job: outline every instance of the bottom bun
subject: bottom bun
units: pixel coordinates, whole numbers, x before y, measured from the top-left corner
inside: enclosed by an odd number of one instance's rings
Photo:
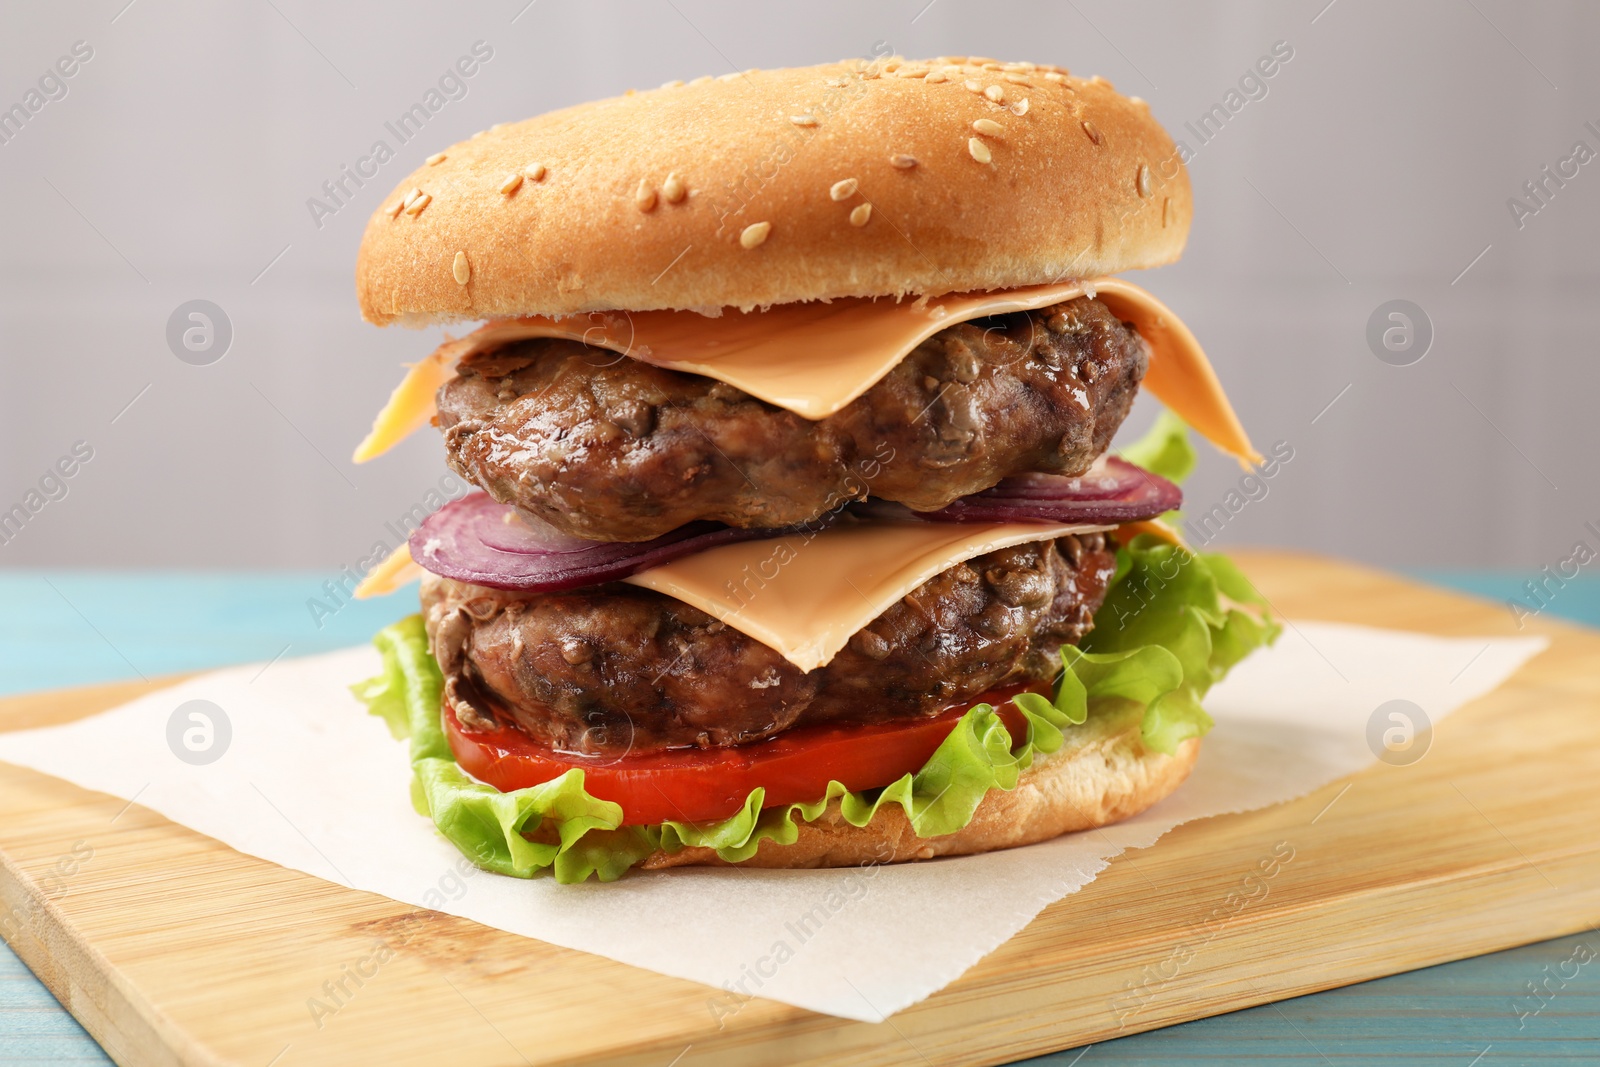
[[[1095,716],[1081,727],[1069,728],[1061,748],[1024,771],[1015,790],[991,790],[980,803],[969,824],[952,835],[918,837],[902,807],[889,804],[866,827],[855,827],[843,818],[836,799],[814,823],[797,818],[798,838],[791,846],[762,840],[756,855],[737,866],[771,868],[811,868],[857,866],[987,852],[1035,843],[1067,833],[1100,827],[1136,815],[1172,793],[1188,777],[1199,752],[1199,738],[1184,740],[1172,756],[1152,751],[1141,742],[1141,714]],[[690,847],[671,853],[657,850],[640,865],[644,870],[695,865],[730,866],[712,848]]]

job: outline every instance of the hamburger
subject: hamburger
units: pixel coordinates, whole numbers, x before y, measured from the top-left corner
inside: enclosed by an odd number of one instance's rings
[[[477,491],[434,512],[362,584],[368,596],[421,579],[421,612],[378,635],[385,668],[356,691],[411,747],[415,805],[478,864],[510,875],[612,880],[630,869],[703,864],[809,867],[918,860],[1018,846],[1125,818],[1166,797],[1189,774],[1210,721],[1199,704],[1209,686],[1277,629],[1248,582],[1221,556],[1191,553],[1166,523],[1192,460],[1187,425],[1245,464],[1259,461],[1196,340],[1168,308],[1116,273],[1174,262],[1190,227],[1191,192],[1178,150],[1141,101],[1053,66],[954,56],[919,62],[893,57],[677,82],[488,129],[429,158],[372,215],[360,248],[356,282],[363,316],[377,325],[482,322],[412,366],[355,454],[366,462],[425,424],[442,431],[446,463]],[[1110,447],[1141,386],[1170,409],[1138,444]]]

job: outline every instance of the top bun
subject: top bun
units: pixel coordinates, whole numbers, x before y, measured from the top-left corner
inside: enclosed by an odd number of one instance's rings
[[[1058,67],[961,57],[916,62],[892,57],[700,79],[577,106],[486,131],[447,149],[404,180],[370,219],[358,254],[357,285],[363,316],[380,325],[620,310],[751,308],[789,302],[1008,288],[1168,264],[1181,254],[1191,219],[1191,190],[1178,150],[1140,99],[1121,96],[1104,79],[1071,77]]]

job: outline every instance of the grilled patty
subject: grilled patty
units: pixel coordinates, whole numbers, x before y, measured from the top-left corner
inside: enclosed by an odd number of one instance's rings
[[[768,738],[796,726],[819,723],[873,723],[931,716],[1003,684],[1051,679],[1060,669],[1059,648],[1087,634],[1115,567],[1114,548],[1101,533],[1003,548],[950,568],[921,585],[856,634],[829,664],[804,673],[773,650],[689,605],[650,590],[614,582],[568,593],[527,595],[427,576],[421,594],[431,647],[445,676],[446,697],[465,726],[481,729],[510,724],[558,751],[614,756],[680,747],[727,747]]]
[[[667,370],[568,340],[530,339],[466,360],[439,393],[439,419],[451,468],[492,495],[574,536],[607,541],[644,541],[701,518],[743,527],[775,527],[810,521],[850,500],[872,495],[928,512],[1024,471],[1080,474],[1104,451],[1130,407],[1149,358],[1142,338],[1095,299],[1079,298],[1053,307],[957,324],[926,340],[861,397],[827,419],[811,421],[708,378]]]

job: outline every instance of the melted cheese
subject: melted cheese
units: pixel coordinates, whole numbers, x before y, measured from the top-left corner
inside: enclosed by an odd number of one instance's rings
[[[1192,550],[1183,539],[1178,530],[1159,518],[1124,523],[1116,528],[1116,539],[1122,544],[1141,534],[1148,533],[1170,544],[1184,549],[1192,554]]]
[[[1110,527],[1035,523],[874,522],[830,527],[813,532],[719,546],[634,575],[624,581],[682,600],[775,650],[802,670],[809,671],[828,664],[857,632],[922,583],[961,562],[1004,547],[1071,534],[1105,530]]]
[[[392,594],[408,584],[421,578],[424,571],[412,558],[408,544],[404,542],[380,563],[369,570],[351,594],[356,599],[364,599]]]
[[[409,371],[355,454],[356,463],[375,457],[433,417],[436,390],[459,359],[527,337],[559,337],[613,350],[660,367],[711,377],[809,419],[824,419],[866,392],[923,340],[954,324],[990,315],[1041,308],[1091,292],[1142,334],[1153,351],[1144,386],[1219,448],[1245,462],[1260,461],[1200,345],[1178,317],[1142,288],[1119,279],[1104,278],[1091,282],[1068,282],[986,293],[957,294],[923,302],[853,299],[776,306],[763,312],[729,313],[715,319],[684,311],[596,313],[559,320],[537,317],[498,321],[445,345]]]
[[[354,463],[362,463],[386,452],[422,426],[430,422],[437,413],[436,398],[439,388],[454,375],[454,368],[462,355],[451,352],[452,343],[447,343],[420,362],[410,367],[406,376],[392,392],[388,402],[376,417],[372,428],[355,450],[352,459]],[[452,342],[459,347],[463,342]]]

